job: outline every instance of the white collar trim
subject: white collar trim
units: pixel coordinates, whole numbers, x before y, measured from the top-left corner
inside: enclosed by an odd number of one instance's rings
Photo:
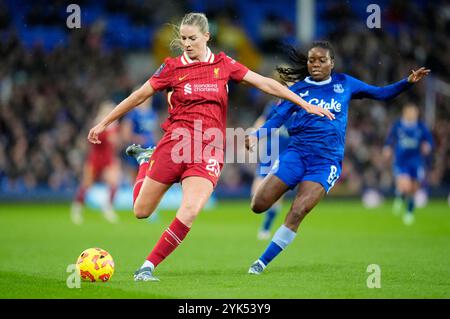
[[[181,57],[181,62],[185,65],[197,62],[198,61],[193,61],[192,58],[191,60],[185,51]],[[213,63],[214,59],[215,59],[214,55],[211,51],[209,47],[207,47],[207,51],[206,58],[204,62]]]
[[[332,77],[330,74],[330,76],[327,80],[319,81],[319,82],[312,80],[310,76],[307,77],[303,80],[306,82],[310,84],[319,85],[324,85],[330,83],[332,81]]]

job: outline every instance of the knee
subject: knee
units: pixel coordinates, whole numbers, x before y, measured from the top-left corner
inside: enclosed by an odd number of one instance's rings
[[[401,193],[408,195],[411,193],[412,189],[412,184],[408,181],[403,180],[400,184],[399,182],[398,188]]]
[[[265,211],[271,206],[265,198],[261,196],[254,196],[252,199],[251,204],[251,208],[253,212],[259,214],[259,213],[263,213]]]
[[[140,205],[136,202],[134,206],[134,214],[137,219],[143,219],[147,218],[151,215],[153,211],[142,205]]]
[[[403,195],[410,196],[411,194],[411,187],[408,186],[410,185],[402,185],[402,187],[400,189],[400,193],[405,194]]]

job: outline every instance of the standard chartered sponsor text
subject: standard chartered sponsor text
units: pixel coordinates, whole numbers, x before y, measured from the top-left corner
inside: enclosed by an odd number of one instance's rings
[[[196,92],[219,92],[219,89],[217,84],[194,84],[193,87],[193,91]]]

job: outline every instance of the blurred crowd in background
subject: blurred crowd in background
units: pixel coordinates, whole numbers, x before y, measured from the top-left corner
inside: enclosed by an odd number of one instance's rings
[[[53,191],[74,190],[81,175],[83,162],[89,146],[86,137],[101,102],[108,99],[119,102],[137,86],[152,75],[165,56],[178,54],[168,48],[174,32],[168,23],[176,24],[186,11],[204,11],[209,18],[212,36],[211,47],[215,53],[222,50],[255,71],[271,76],[276,65],[285,62],[282,52],[282,44],[301,46],[295,36],[295,1],[260,2],[256,1],[188,1],[113,1],[77,1],[82,11],[81,28],[69,30],[66,26],[66,1],[0,1],[0,158],[0,192],[27,192],[40,188],[48,188]],[[434,77],[450,83],[450,4],[442,1],[378,1],[382,10],[382,29],[369,29],[366,25],[367,14],[359,1],[316,1],[317,13],[316,20],[317,38],[330,40],[336,51],[336,71],[347,73],[371,84],[382,86],[404,78],[414,69],[423,66],[431,69]],[[346,195],[357,195],[370,188],[389,194],[394,189],[390,164],[381,157],[381,149],[391,124],[399,116],[403,103],[414,102],[424,111],[426,85],[422,83],[389,103],[355,99],[350,106],[346,153],[342,177],[332,193]],[[436,95],[436,120],[430,126],[436,143],[436,150],[429,162],[427,188],[435,193],[447,194],[450,186],[450,96]],[[249,128],[272,98],[246,86],[231,85],[227,126]],[[244,164],[225,165],[218,188],[224,194],[240,193],[249,189],[256,165]],[[142,75],[133,74],[129,63],[138,53],[149,58]],[[153,103],[162,123],[167,114],[164,96],[157,96]],[[122,152],[128,142],[124,140],[117,152]]]

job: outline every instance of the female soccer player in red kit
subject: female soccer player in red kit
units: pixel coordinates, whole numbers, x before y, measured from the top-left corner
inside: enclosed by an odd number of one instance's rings
[[[118,217],[114,210],[113,203],[114,197],[120,182],[120,162],[117,156],[117,125],[113,125],[101,133],[98,138],[104,143],[97,145],[91,145],[88,155],[83,168],[83,173],[80,184],[71,207],[71,218],[73,223],[78,225],[83,222],[83,217],[82,210],[85,203],[85,199],[87,191],[96,181],[101,180],[108,186],[109,193],[108,200],[101,205],[101,209],[106,220],[112,223],[118,222]],[[114,106],[113,102],[105,101],[99,107],[99,111],[96,119],[100,120],[110,112]]]
[[[183,50],[183,55],[173,58],[168,58],[148,81],[119,104],[98,124],[89,131],[88,140],[94,144],[99,143],[98,136],[110,124],[138,105],[158,91],[166,90],[167,94],[169,116],[162,126],[165,132],[150,159],[145,157],[145,150],[130,152],[141,162],[134,189],[134,213],[137,218],[147,218],[152,214],[164,194],[174,183],[181,182],[183,195],[182,201],[175,218],[162,235],[142,266],[134,275],[135,281],[158,281],[153,275],[155,267],[171,253],[183,240],[189,231],[195,219],[210,197],[218,180],[224,159],[224,147],[228,91],[227,81],[231,80],[248,83],[267,93],[293,102],[311,113],[332,119],[333,115],[329,111],[308,103],[276,81],[253,72],[223,53],[213,54],[206,45],[210,37],[208,21],[203,13],[189,13],[184,16],[179,28],[179,39],[175,40]],[[218,131],[222,133],[220,142],[211,147],[212,135],[217,135]],[[180,152],[180,138],[185,141],[188,135],[188,145]]]

